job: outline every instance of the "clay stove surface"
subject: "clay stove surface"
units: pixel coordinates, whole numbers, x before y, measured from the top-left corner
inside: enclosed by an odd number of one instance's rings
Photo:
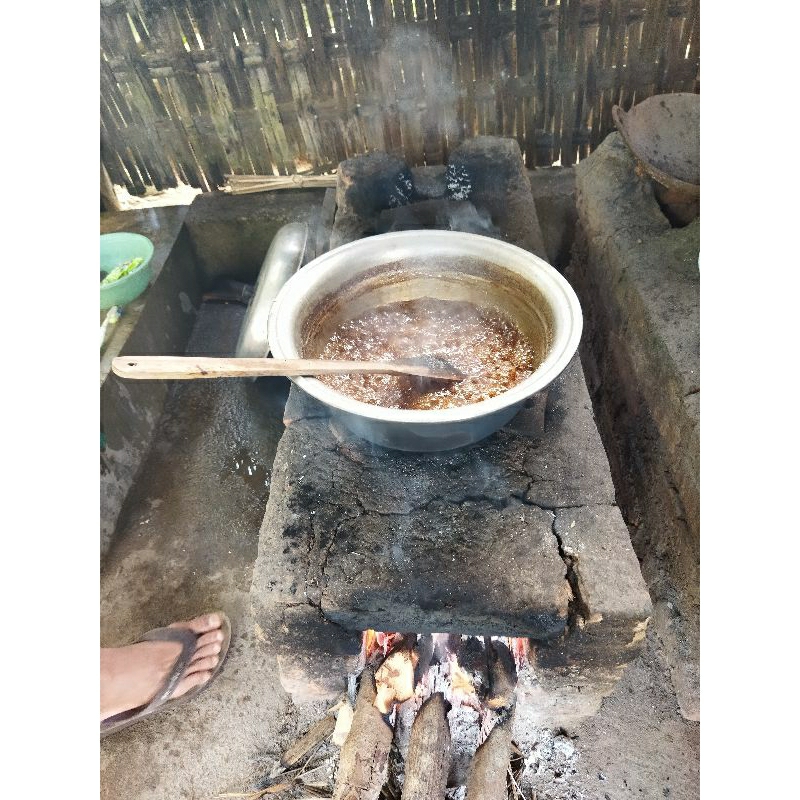
[[[556,523],[569,516],[564,532],[575,539],[569,549],[576,553],[598,552],[627,568],[626,575],[635,589],[638,569],[614,502],[614,489],[593,418],[581,367],[577,357],[545,396],[537,397],[512,423],[483,442],[456,451],[428,454],[403,453],[376,447],[345,432],[330,420],[325,407],[292,387],[284,418],[288,425],[277,451],[270,501],[262,528],[254,584],[260,595],[286,605],[306,603],[318,608],[325,618],[345,628],[515,635],[547,640],[565,631],[573,593]],[[603,510],[611,522],[600,530],[597,524],[572,525],[585,509]],[[636,596],[636,614],[647,614],[647,595]],[[592,576],[582,574],[586,555],[581,555],[580,566],[584,586]]]
[[[363,629],[529,637],[539,666],[537,703],[543,721],[575,720],[593,712],[620,676],[622,667],[639,651],[652,606],[616,500],[608,462],[595,422],[582,368],[577,355],[562,375],[498,433],[470,447],[444,453],[416,454],[382,449],[353,436],[329,418],[326,408],[293,386],[285,411],[286,430],[277,449],[271,494],[261,529],[251,597],[255,616],[279,652],[283,686],[296,698],[334,696],[355,664]],[[492,234],[544,256],[540,225],[518,145],[511,139],[480,137],[463,143],[451,155],[445,170],[411,172],[400,158],[374,153],[340,164],[331,246],[376,232],[389,209],[407,209],[413,216],[415,203],[425,204],[423,217],[438,220],[428,203],[439,198],[450,215],[455,201],[468,201],[494,227]]]

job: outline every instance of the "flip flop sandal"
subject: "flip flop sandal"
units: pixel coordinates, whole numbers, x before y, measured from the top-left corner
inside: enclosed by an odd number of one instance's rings
[[[219,655],[219,661],[208,680],[177,698],[172,698],[173,693],[180,682],[195,652],[198,635],[185,628],[157,628],[146,633],[137,641],[167,641],[181,644],[182,649],[169,674],[152,700],[143,706],[119,713],[100,722],[100,734],[101,738],[130,726],[160,711],[176,707],[193,699],[210,685],[222,669],[229,647],[231,636],[231,626],[229,618],[221,612],[215,612],[222,618],[221,629],[224,635]]]

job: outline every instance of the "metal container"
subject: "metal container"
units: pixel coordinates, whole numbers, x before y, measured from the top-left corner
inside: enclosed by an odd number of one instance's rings
[[[694,93],[671,93],[651,96],[633,107],[626,113],[620,106],[612,106],[612,116],[615,124],[629,148],[645,171],[661,185],[688,198],[699,198],[700,191],[700,96]]]
[[[273,301],[282,287],[301,265],[304,258],[308,236],[308,226],[303,223],[290,223],[281,227],[274,236],[263,262],[257,280],[253,297],[248,307],[241,329],[235,353],[236,357],[266,357],[269,351],[268,334],[268,320]]]
[[[353,433],[384,447],[409,451],[442,451],[467,445],[487,437],[515,416],[527,398],[544,388],[564,370],[576,351],[582,331],[582,313],[577,296],[566,280],[549,264],[526,250],[489,237],[452,231],[422,230],[397,232],[365,238],[336,248],[313,260],[290,279],[276,297],[269,318],[269,345],[274,358],[312,357],[319,355],[326,332],[340,322],[387,303],[426,297],[463,300],[504,310],[526,334],[540,336],[544,330],[548,344],[544,361],[532,375],[500,395],[478,403],[438,410],[399,410],[368,404],[344,395],[316,379],[304,377],[293,379],[300,388],[321,402]]]

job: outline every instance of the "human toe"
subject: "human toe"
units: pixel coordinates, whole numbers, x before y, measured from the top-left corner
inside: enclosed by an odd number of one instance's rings
[[[169,627],[185,627],[197,634],[203,634],[220,629],[222,624],[222,618],[219,613],[213,612],[212,613],[201,615],[193,619],[187,621],[174,623]]]
[[[218,655],[221,651],[221,642],[217,641],[212,641],[205,645],[196,649],[192,658],[192,662],[205,658],[212,655]]]
[[[191,662],[186,671],[187,678],[190,675],[213,670],[219,662],[219,658],[218,655],[210,655]]]

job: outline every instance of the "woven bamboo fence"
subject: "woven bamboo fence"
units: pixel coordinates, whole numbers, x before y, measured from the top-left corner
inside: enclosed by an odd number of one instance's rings
[[[487,134],[516,137],[529,167],[574,163],[588,154],[613,129],[611,106],[620,103],[625,109],[655,93],[699,90],[699,0],[101,0],[101,160],[113,181],[135,194],[176,186],[178,180],[209,191],[224,184],[226,174],[287,175],[332,170],[340,160],[376,149],[403,155],[411,165],[444,163],[451,148],[465,137]]]

